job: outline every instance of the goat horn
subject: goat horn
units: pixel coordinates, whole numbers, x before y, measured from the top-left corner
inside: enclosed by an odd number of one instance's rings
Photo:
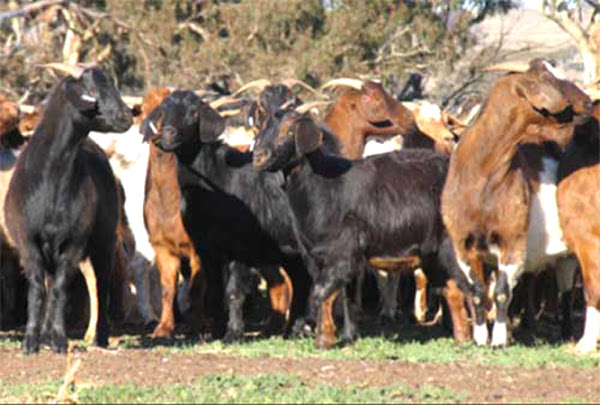
[[[329,87],[348,86],[354,88],[358,90],[362,90],[364,82],[359,79],[343,78],[333,79],[322,85],[320,89],[322,90]]]
[[[290,88],[294,87],[295,86],[299,86],[311,92],[316,94],[317,92],[318,91],[306,83],[298,79],[290,78],[291,79],[286,79],[280,82],[282,84]]]
[[[244,101],[234,97],[225,96],[212,101],[209,104],[213,109],[217,109],[226,105],[230,105]]]
[[[441,304],[440,304],[436,313],[434,317],[431,321],[417,321],[420,326],[428,327],[433,326],[440,322],[442,318],[443,314],[443,308]]]
[[[523,62],[502,62],[487,67],[482,70],[489,72],[514,72],[521,73],[525,72],[530,69],[529,63]]]
[[[87,66],[77,65],[73,65],[62,63],[47,63],[45,64],[41,64],[37,65],[38,67],[52,69],[61,72],[66,73],[76,78],[79,78]]]
[[[297,107],[296,107],[295,111],[299,113],[303,114],[309,111],[313,108],[316,108],[322,106],[326,106],[331,102],[327,101],[313,101],[315,102],[311,102],[305,103]]]
[[[244,85],[239,89],[232,94],[234,97],[240,94],[249,89],[253,88],[257,88],[261,91],[267,86],[271,84],[271,82],[267,79],[259,79],[254,81],[247,83]]]
[[[138,105],[142,105],[143,101],[143,97],[131,96],[121,96],[121,98],[126,105],[130,107],[132,107]]]

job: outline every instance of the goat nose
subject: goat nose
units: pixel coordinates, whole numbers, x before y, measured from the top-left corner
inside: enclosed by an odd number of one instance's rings
[[[177,132],[177,131],[174,127],[169,125],[170,126],[164,126],[163,129],[162,134],[164,139],[169,142],[174,140],[176,136]]]
[[[271,154],[270,150],[266,149],[262,149],[264,150],[255,150],[253,154],[253,163],[256,168],[263,168],[270,158]]]
[[[118,121],[124,124],[129,124],[130,126],[133,122],[133,115],[131,111],[127,108],[128,109],[124,109],[117,112],[116,117]]]

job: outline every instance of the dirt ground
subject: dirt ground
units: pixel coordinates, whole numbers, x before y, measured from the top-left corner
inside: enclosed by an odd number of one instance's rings
[[[206,374],[230,374],[253,375],[279,373],[289,373],[296,374],[309,384],[332,384],[340,386],[381,387],[400,383],[409,388],[419,389],[425,384],[447,387],[458,393],[465,393],[468,402],[507,402],[522,401],[545,402],[560,402],[575,398],[586,401],[596,402],[600,400],[600,370],[556,369],[528,369],[457,364],[417,364],[391,360],[381,361],[340,361],[315,358],[293,359],[267,358],[243,358],[212,354],[184,353],[172,353],[168,355],[147,349],[128,349],[108,350],[90,349],[84,352],[75,353],[73,358],[81,358],[82,362],[77,375],[77,381],[94,385],[131,383],[142,386],[150,386],[191,383],[197,378]],[[0,379],[5,383],[11,384],[44,382],[62,379],[66,364],[65,356],[55,355],[46,349],[36,356],[24,356],[16,346],[0,347]]]

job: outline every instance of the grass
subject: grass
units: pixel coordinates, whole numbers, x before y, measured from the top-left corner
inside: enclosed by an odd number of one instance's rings
[[[505,349],[480,348],[472,344],[456,346],[451,338],[447,337],[423,341],[404,341],[400,343],[394,338],[373,336],[361,338],[353,344],[325,351],[315,349],[313,340],[308,338],[288,340],[278,337],[266,339],[258,339],[236,344],[226,345],[219,341],[208,343],[192,343],[188,341],[181,341],[165,346],[159,346],[135,337],[127,337],[118,344],[122,348],[148,347],[165,354],[189,353],[214,354],[249,357],[301,358],[314,357],[336,360],[367,360],[371,361],[394,360],[415,363],[432,363],[436,364],[453,363],[472,364],[490,366],[523,367],[532,369],[539,368],[577,368],[590,369],[600,366],[600,355],[581,356],[574,353],[572,344],[551,344],[541,341],[537,341],[530,345],[516,343]]]
[[[172,385],[160,387],[143,387],[130,384],[120,385],[76,386],[72,393],[72,398],[82,403],[363,403],[436,402],[453,403],[464,402],[467,398],[466,394],[455,392],[447,388],[433,385],[425,385],[418,389],[409,389],[401,384],[385,387],[335,386],[324,384],[311,386],[295,375],[267,374],[254,376],[218,375],[208,375],[198,379],[189,385]],[[26,402],[50,402],[58,390],[60,382],[52,382],[48,384],[7,386],[0,382],[0,403]]]

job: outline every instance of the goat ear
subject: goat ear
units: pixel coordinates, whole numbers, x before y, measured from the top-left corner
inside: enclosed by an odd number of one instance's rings
[[[565,110],[570,105],[558,88],[546,82],[536,79],[532,79],[524,76],[522,80],[520,80],[517,86],[517,93],[521,96],[527,99],[530,104],[537,110],[544,110],[552,114],[557,114]]]
[[[158,106],[152,110],[152,111],[142,122],[140,126],[140,132],[143,136],[143,142],[148,142],[158,137],[159,133],[158,124],[161,108]]]
[[[295,137],[296,149],[299,155],[303,155],[316,151],[322,144],[323,135],[321,130],[317,127],[312,119],[307,117],[299,120],[296,124]]]
[[[76,108],[81,111],[88,111],[96,109],[97,105],[97,100],[95,94],[91,94],[86,90],[81,82],[81,80],[70,77],[66,77],[64,85],[65,85],[65,92],[67,100]]]
[[[203,142],[213,142],[217,140],[220,135],[224,132],[226,125],[225,118],[222,116],[215,110],[207,104],[201,102],[199,108],[199,130],[200,140]]]

